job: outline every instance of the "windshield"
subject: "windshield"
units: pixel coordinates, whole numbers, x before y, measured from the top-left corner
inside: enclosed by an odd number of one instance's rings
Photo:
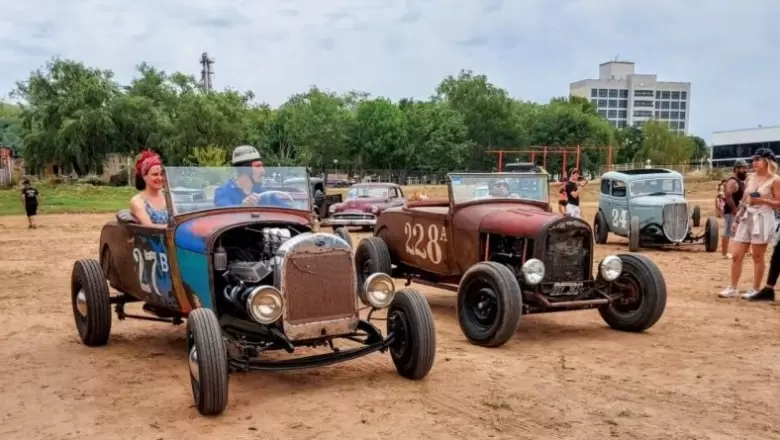
[[[360,198],[389,198],[388,186],[382,186],[360,185],[351,187],[347,194],[347,199]]]
[[[449,174],[453,203],[458,204],[481,198],[517,198],[548,203],[548,179],[546,174],[526,173],[485,173],[483,174]]]
[[[310,212],[312,208],[306,167],[165,167],[166,180],[166,190],[170,191],[173,204],[172,209],[174,215],[223,207],[238,206],[267,206],[287,208]],[[298,178],[302,180],[291,185],[281,183],[290,178]]]
[[[630,195],[633,197],[647,195],[683,194],[683,185],[681,179],[677,178],[656,178],[652,179],[644,179],[631,182],[629,186],[630,190]]]

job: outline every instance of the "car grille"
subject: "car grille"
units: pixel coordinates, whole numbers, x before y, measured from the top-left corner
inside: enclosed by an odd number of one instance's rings
[[[564,281],[573,282],[587,281],[590,277],[590,265],[592,250],[592,235],[589,229],[583,225],[569,223],[564,227],[553,226],[548,232],[545,251],[543,260],[546,268],[545,282],[560,282]]]
[[[376,217],[372,214],[364,214],[351,213],[347,214],[335,214],[331,216],[336,219],[353,220],[370,220]]]
[[[664,206],[662,215],[663,219],[663,230],[668,239],[674,242],[680,242],[686,237],[688,230],[688,208],[687,203],[672,203]]]
[[[288,324],[295,325],[336,320],[355,316],[357,312],[356,275],[351,255],[349,249],[332,249],[325,252],[310,253],[306,252],[294,252],[288,255],[283,268],[284,277],[283,290],[286,302],[286,320]]]

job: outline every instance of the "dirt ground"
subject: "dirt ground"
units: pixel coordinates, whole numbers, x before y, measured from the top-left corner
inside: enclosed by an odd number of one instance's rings
[[[373,439],[393,437],[415,439],[755,439],[780,438],[778,379],[780,375],[780,310],[774,305],[716,298],[726,281],[729,262],[698,247],[668,251],[642,250],[664,270],[669,296],[666,312],[657,325],[644,334],[621,333],[608,328],[594,311],[525,316],[516,337],[500,349],[479,348],[466,342],[455,319],[454,295],[424,287],[436,317],[438,343],[436,364],[427,379],[413,383],[397,376],[388,355],[376,354],[351,362],[315,370],[284,373],[253,373],[231,376],[229,407],[220,418],[203,418],[193,408],[188,376],[184,328],[149,322],[115,320],[109,345],[98,349],[81,345],[74,326],[69,296],[69,279],[74,259],[96,256],[100,227],[112,215],[54,215],[39,217],[41,228],[28,231],[23,217],[0,217],[0,423],[0,439],[181,439],[185,438],[262,439]],[[625,240],[611,235],[609,245],[597,246],[597,258],[627,249]],[[710,192],[688,196],[699,201],[705,214],[712,213]],[[591,222],[595,204],[585,203],[585,217]],[[752,271],[743,278],[745,287],[752,277]]]

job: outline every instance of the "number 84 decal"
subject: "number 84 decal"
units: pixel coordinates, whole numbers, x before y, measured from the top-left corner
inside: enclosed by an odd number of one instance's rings
[[[429,225],[426,229],[422,224],[416,223],[413,226],[410,222],[406,222],[404,226],[404,232],[406,236],[405,251],[409,254],[430,261],[435,264],[441,263],[443,256],[442,248],[440,243],[447,242],[447,233],[444,227],[439,228],[436,224]],[[424,239],[428,242],[422,247]]]

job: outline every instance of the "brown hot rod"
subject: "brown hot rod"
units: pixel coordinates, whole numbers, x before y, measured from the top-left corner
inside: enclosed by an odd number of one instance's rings
[[[639,254],[609,255],[599,262],[594,276],[594,241],[591,226],[583,220],[550,212],[548,179],[545,173],[448,174],[449,199],[408,202],[403,206],[386,210],[379,219],[372,237],[363,240],[356,249],[355,259],[359,280],[374,272],[385,272],[418,283],[457,292],[457,316],[463,333],[474,345],[501,346],[515,334],[522,314],[597,308],[609,327],[626,331],[643,331],[655,324],[664,312],[666,301],[666,287],[663,274],[651,260]]]

